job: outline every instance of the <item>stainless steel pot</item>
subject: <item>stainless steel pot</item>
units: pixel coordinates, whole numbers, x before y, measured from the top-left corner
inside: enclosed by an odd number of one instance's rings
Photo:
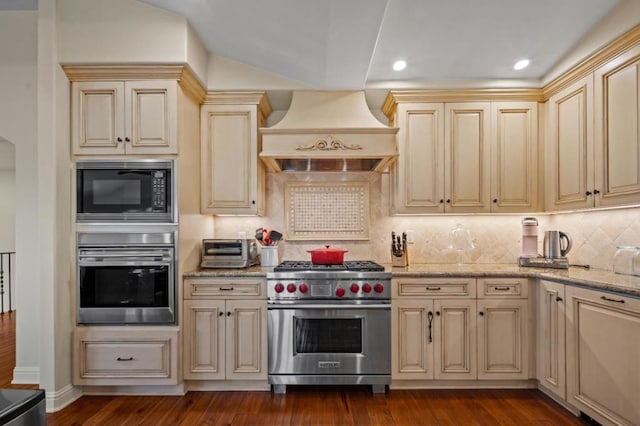
[[[564,258],[571,249],[572,247],[572,240],[569,234],[558,230],[550,230],[544,232],[543,251],[544,257],[549,259]]]

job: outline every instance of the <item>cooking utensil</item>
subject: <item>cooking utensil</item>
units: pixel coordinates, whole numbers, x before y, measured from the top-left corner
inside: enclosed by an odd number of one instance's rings
[[[313,264],[329,265],[338,264],[342,264],[344,261],[344,254],[349,250],[337,248],[333,248],[328,245],[324,246],[326,247],[309,250],[306,251],[311,254],[311,260]]]
[[[263,239],[263,228],[258,228],[256,231],[255,235],[255,239],[261,244],[264,244]]]
[[[283,234],[277,231],[273,230],[269,233],[269,238],[271,241],[273,245],[277,245],[278,243],[282,238]]]

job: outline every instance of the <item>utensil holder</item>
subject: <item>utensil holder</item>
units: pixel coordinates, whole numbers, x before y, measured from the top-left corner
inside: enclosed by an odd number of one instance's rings
[[[279,263],[279,256],[278,245],[274,246],[263,246],[261,249],[261,253],[260,258],[261,262],[261,266],[268,267],[276,267]]]
[[[392,251],[391,255],[392,261],[392,266],[395,267],[405,267],[409,265],[408,258],[408,253],[405,251],[403,251],[401,256],[397,256]]]

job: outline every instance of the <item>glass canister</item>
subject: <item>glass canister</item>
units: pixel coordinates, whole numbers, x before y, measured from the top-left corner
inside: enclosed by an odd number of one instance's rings
[[[633,268],[634,258],[637,252],[637,248],[633,246],[618,246],[614,256],[613,263],[613,272],[620,274],[631,275],[633,272]]]

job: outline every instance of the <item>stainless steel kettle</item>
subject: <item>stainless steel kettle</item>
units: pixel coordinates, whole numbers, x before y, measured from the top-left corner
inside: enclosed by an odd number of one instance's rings
[[[572,239],[568,234],[562,231],[554,230],[550,230],[544,232],[543,249],[543,254],[545,258],[551,259],[564,258],[571,249],[572,247]],[[564,240],[565,244],[562,243]]]

